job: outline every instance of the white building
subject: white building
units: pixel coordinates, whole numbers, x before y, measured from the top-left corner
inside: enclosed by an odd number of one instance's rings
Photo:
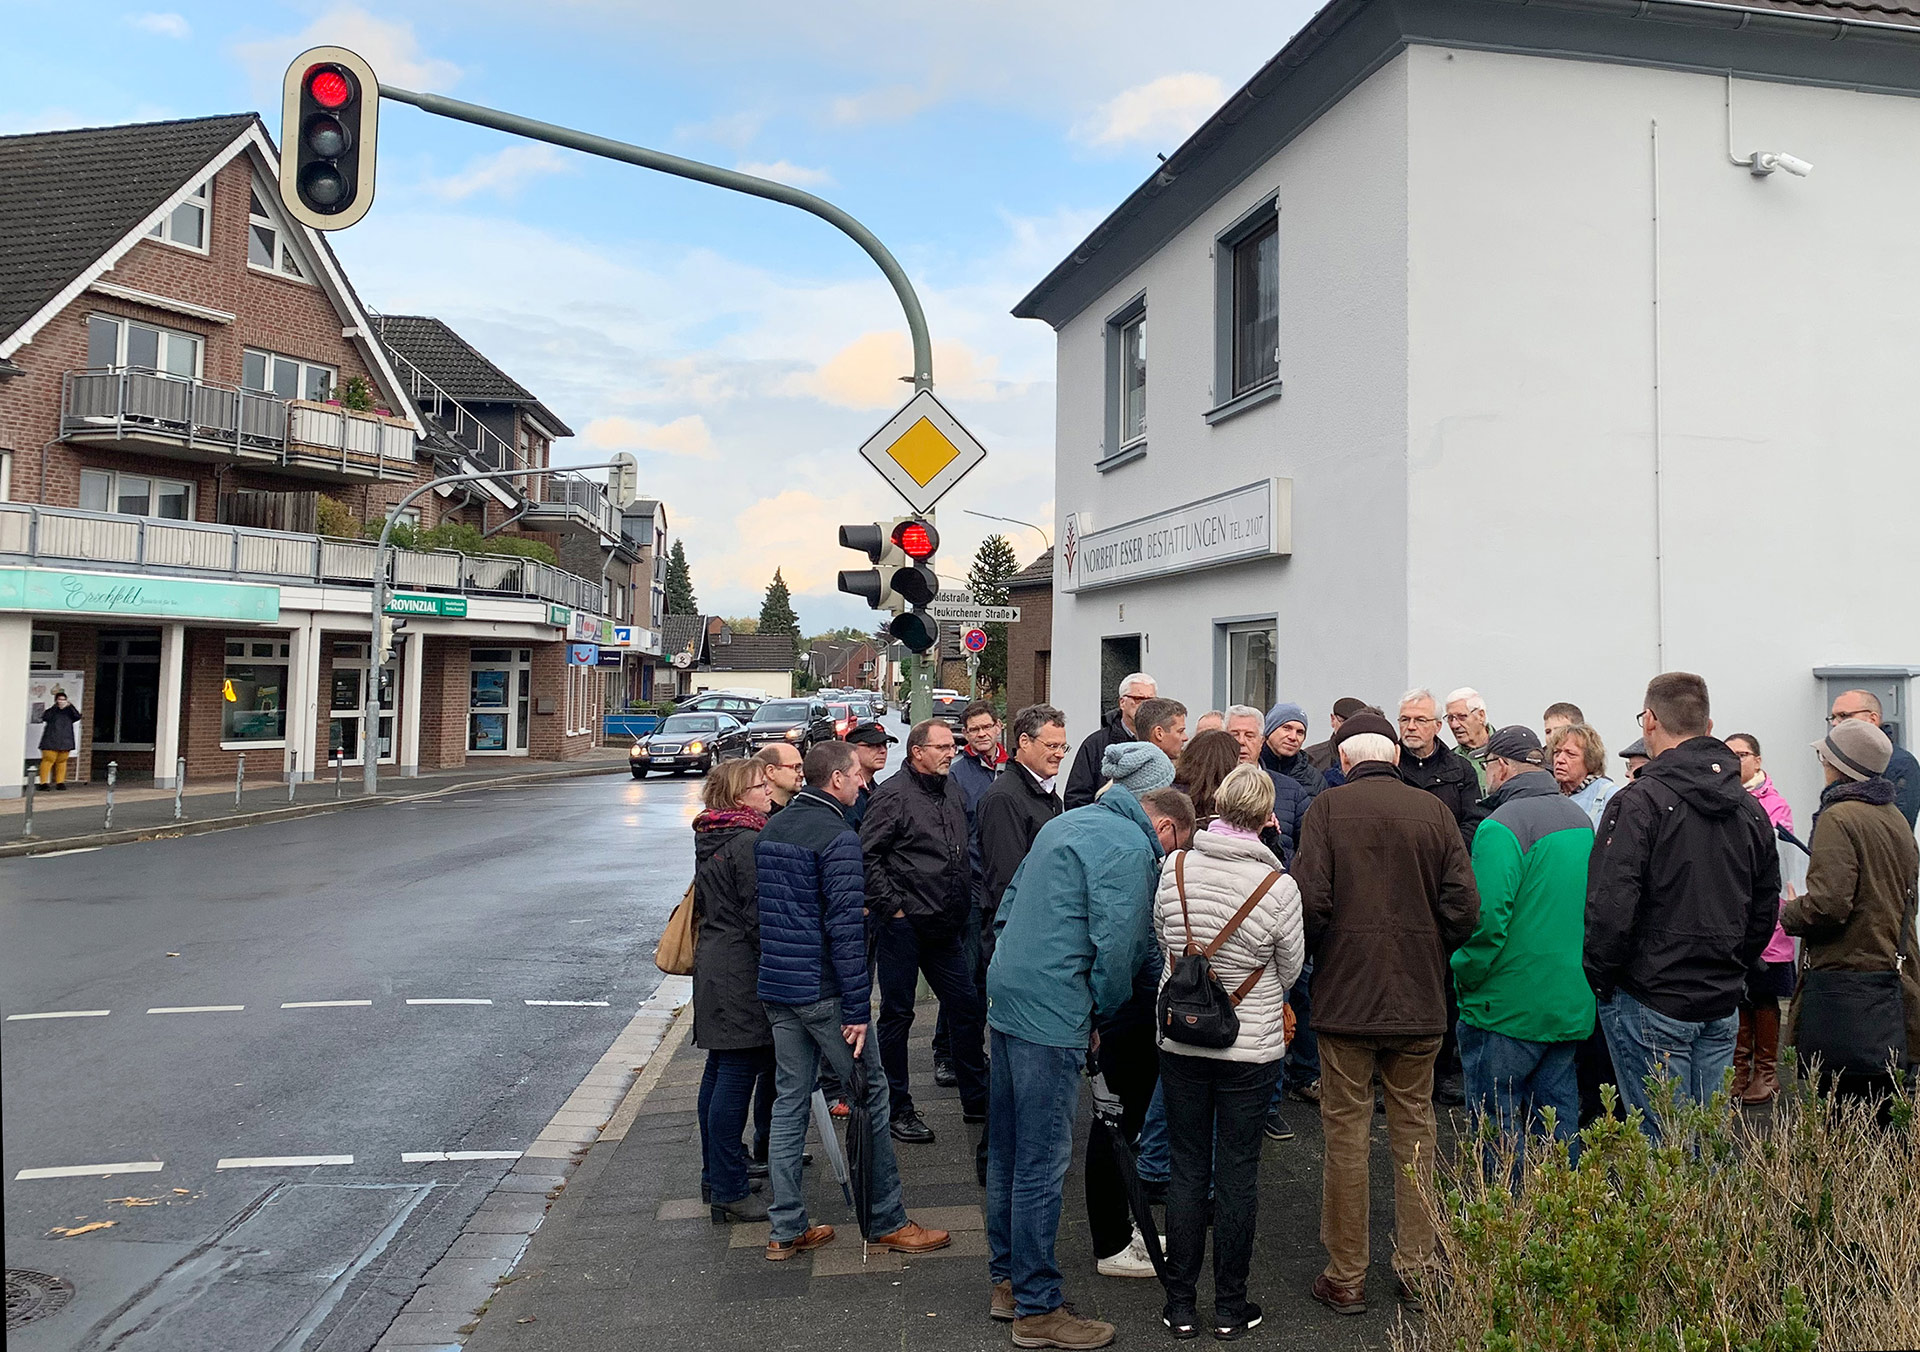
[[[1920,500],[1913,371],[1920,360],[1920,255],[1905,239],[1920,206],[1920,12],[1790,0],[1746,7],[1681,0],[1334,0],[1016,308],[1058,330],[1057,560],[1052,693],[1084,730],[1136,666],[1195,708],[1288,697],[1310,709],[1318,738],[1333,700],[1352,694],[1390,706],[1405,687],[1479,687],[1496,722],[1534,725],[1552,700],[1578,702],[1614,750],[1632,739],[1646,679],[1663,669],[1695,670],[1709,680],[1719,732],[1752,731],[1804,822],[1820,783],[1806,744],[1820,733],[1829,689],[1815,669],[1880,667],[1883,698],[1903,697],[1920,656],[1910,536]]]

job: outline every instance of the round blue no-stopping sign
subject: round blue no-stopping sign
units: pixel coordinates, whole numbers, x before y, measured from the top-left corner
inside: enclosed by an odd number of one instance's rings
[[[962,644],[966,651],[972,653],[981,653],[987,645],[987,635],[983,629],[977,628],[971,628],[966,631],[962,638]]]

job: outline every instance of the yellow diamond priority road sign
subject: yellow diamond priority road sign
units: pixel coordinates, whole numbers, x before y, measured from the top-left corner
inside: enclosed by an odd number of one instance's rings
[[[919,391],[860,448],[860,453],[916,512],[928,512],[943,495],[986,457],[986,451],[928,390]]]

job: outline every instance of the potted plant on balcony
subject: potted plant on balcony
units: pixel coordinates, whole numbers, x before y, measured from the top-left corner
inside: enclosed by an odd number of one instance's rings
[[[375,407],[374,393],[370,384],[363,375],[351,375],[342,386],[335,387],[327,403],[341,405],[351,411],[362,412],[373,412]]]

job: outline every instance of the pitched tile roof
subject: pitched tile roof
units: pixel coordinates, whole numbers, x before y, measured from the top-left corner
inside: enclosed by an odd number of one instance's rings
[[[697,658],[699,653],[694,644],[705,636],[705,618],[693,615],[667,615],[662,618],[662,652],[669,658],[677,653],[694,650]]]
[[[563,436],[574,435],[566,425],[521,384],[508,375],[442,321],[429,316],[383,315],[373,321],[384,344],[414,365],[453,398],[465,404],[500,403],[527,406],[544,423]]]
[[[729,642],[714,645],[710,650],[710,668],[717,671],[791,671],[796,663],[796,642],[790,634],[754,635],[734,634]]]
[[[0,285],[0,338],[10,336],[258,119],[245,113],[163,122],[0,136]]]
[[[1052,585],[1054,577],[1054,562],[1052,553],[1048,552],[1041,555],[1031,564],[1008,580],[1006,585],[1010,589],[1028,589]]]

